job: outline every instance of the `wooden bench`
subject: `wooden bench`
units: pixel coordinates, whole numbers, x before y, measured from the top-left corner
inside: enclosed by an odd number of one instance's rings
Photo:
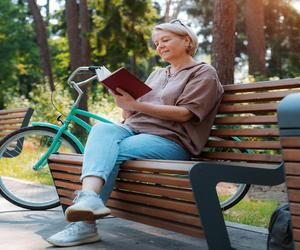
[[[8,135],[14,131],[26,126],[30,123],[29,122],[34,110],[31,108],[18,108],[14,109],[8,109],[0,110],[0,144],[1,146],[1,141]],[[3,156],[8,157],[13,157],[17,155],[17,151],[13,150],[15,148],[12,148],[12,150],[8,152],[5,152]],[[18,147],[22,145],[11,145]],[[20,143],[22,142],[17,142]]]
[[[0,141],[6,136],[12,132],[28,125],[31,117],[33,113],[33,109],[29,108],[18,108],[16,109],[8,109],[0,110]]]
[[[283,158],[285,163],[285,167],[286,181],[288,192],[288,198],[292,217],[293,235],[296,250],[300,250],[300,93],[287,96],[280,104],[278,109],[278,113],[280,130],[280,138],[283,151]]]
[[[112,214],[119,217],[171,230],[196,237],[206,237],[210,249],[232,249],[230,244],[219,204],[218,197],[212,195],[214,206],[212,212],[200,209],[203,204],[211,204],[210,196],[206,195],[205,199],[201,199],[202,195],[199,191],[197,170],[211,166],[215,167],[208,179],[219,173],[219,166],[226,165],[226,167],[234,165],[246,169],[255,170],[252,177],[248,182],[248,176],[253,174],[247,172],[245,178],[247,183],[253,183],[269,185],[276,185],[284,182],[283,169],[280,165],[282,158],[277,121],[276,109],[279,101],[290,93],[300,92],[300,80],[292,79],[224,86],[225,92],[209,139],[200,159],[193,161],[134,160],[125,162],[121,167],[114,190],[108,202],[108,206],[112,209]],[[81,172],[82,155],[53,155],[49,158],[49,163],[61,203],[64,209],[71,204],[74,197],[74,190],[80,189],[79,177]],[[215,224],[211,227],[208,222],[215,220],[214,214],[218,214]],[[192,191],[189,176],[193,185]],[[232,139],[237,136],[239,140]],[[257,178],[262,173],[262,178]],[[198,210],[200,211],[201,223]]]

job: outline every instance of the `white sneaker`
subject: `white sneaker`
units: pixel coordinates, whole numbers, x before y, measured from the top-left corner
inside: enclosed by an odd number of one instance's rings
[[[110,214],[111,210],[105,206],[102,200],[101,199],[95,192],[91,191],[77,191],[77,196],[74,200],[75,204],[67,208],[65,214],[66,220],[71,222],[80,221],[92,221],[101,218]]]
[[[101,238],[99,234],[98,233],[97,228],[95,224],[89,224],[82,222],[76,222],[70,224],[63,230],[62,231],[55,234],[47,239],[47,241],[51,244],[55,246],[73,246],[90,243],[95,242],[101,240]]]

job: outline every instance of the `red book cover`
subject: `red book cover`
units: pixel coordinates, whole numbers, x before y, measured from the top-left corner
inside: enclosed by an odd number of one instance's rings
[[[116,93],[116,88],[118,88],[122,89],[128,93],[133,97],[136,99],[144,95],[153,89],[150,88],[150,87],[140,80],[126,69],[122,67],[122,68],[118,69],[101,81],[104,85]]]

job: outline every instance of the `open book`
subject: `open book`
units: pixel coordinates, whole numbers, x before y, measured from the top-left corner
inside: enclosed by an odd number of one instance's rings
[[[151,91],[151,88],[123,67],[111,73],[105,66],[101,66],[100,69],[96,69],[96,73],[99,81],[101,82],[114,93],[117,93],[116,88],[118,88],[122,89],[136,99]]]

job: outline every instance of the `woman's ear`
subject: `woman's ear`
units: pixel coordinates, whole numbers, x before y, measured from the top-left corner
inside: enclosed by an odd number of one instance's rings
[[[189,47],[191,43],[191,40],[189,36],[185,36],[184,39],[186,48],[187,47]]]

